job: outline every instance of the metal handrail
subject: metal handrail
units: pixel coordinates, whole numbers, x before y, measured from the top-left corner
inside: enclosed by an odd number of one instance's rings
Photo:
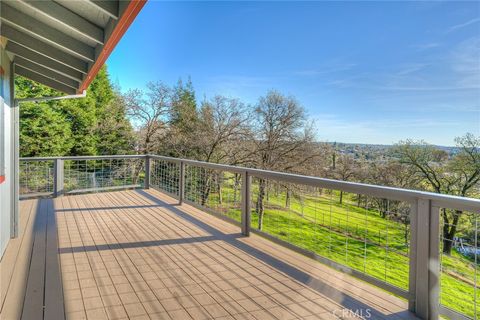
[[[117,155],[83,156],[47,157],[30,157],[20,158],[20,161],[52,161],[57,159],[64,160],[90,160],[113,159],[141,159],[148,158],[181,163],[217,170],[228,171],[241,174],[247,173],[251,176],[259,178],[280,180],[284,182],[301,184],[316,187],[332,189],[375,197],[383,198],[387,198],[391,200],[413,202],[419,199],[429,200],[433,202],[432,205],[438,207],[448,207],[451,209],[476,212],[480,214],[480,199],[469,198],[423,191],[384,186],[338,180],[309,176],[266,170],[222,164],[185,159],[149,154],[150,155]]]
[[[147,155],[153,159],[156,159],[193,165],[211,169],[229,171],[237,173],[247,173],[251,176],[267,179],[273,179],[285,182],[323,188],[332,189],[375,197],[382,198],[387,198],[391,200],[405,201],[412,202],[418,199],[432,200],[434,206],[442,207],[446,206],[452,209],[475,212],[480,213],[480,199],[469,198],[408,189],[352,182],[287,173],[251,168],[198,161],[197,160],[183,159],[154,155]]]
[[[43,157],[26,157],[20,158],[20,161],[43,161],[64,160],[90,160],[113,159],[142,159],[146,157],[146,155],[99,155],[97,156],[75,156]]]
[[[145,178],[143,187],[148,189],[151,185],[150,180],[152,173],[150,169],[153,160],[175,163],[179,171],[177,196],[180,204],[184,201],[193,205],[197,205],[185,198],[186,167],[195,167],[234,173],[241,175],[241,230],[243,235],[248,236],[251,231],[266,237],[283,245],[322,262],[334,268],[344,271],[404,298],[409,299],[409,309],[423,319],[437,319],[439,314],[447,315],[453,319],[464,319],[466,316],[439,304],[439,280],[440,275],[439,250],[440,208],[467,211],[480,215],[480,199],[475,199],[415,190],[344,181],[237,166],[228,165],[148,154],[149,155],[117,155],[20,158],[20,161],[54,161],[53,179],[54,187],[53,196],[61,196],[64,192],[64,161],[87,160],[140,159],[144,160]],[[329,259],[268,234],[260,230],[251,229],[250,218],[251,213],[250,202],[252,194],[252,178],[271,180],[325,189],[336,190],[378,198],[405,202],[410,204],[409,286],[408,291],[353,269],[347,266]],[[92,189],[74,191],[90,192]],[[205,207],[201,209],[210,212],[209,208]],[[127,188],[130,186],[118,186],[117,188]]]

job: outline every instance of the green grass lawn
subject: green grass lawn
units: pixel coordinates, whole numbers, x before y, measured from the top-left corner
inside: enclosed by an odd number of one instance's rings
[[[265,201],[265,209],[263,231],[297,246],[308,250],[408,291],[409,268],[408,235],[405,224],[382,218],[377,210],[357,207],[354,194],[344,194],[342,204],[339,203],[339,192],[305,195],[301,201],[296,197],[291,197],[289,208],[286,208],[286,193],[271,191]],[[472,261],[454,251],[451,256],[442,255],[441,293],[441,303],[447,307],[463,313],[473,318],[474,314],[474,296],[475,267]],[[235,196],[232,184],[228,181],[222,185],[222,201],[220,205],[218,190],[212,190],[205,206],[240,222],[240,190]],[[253,228],[258,228],[258,216],[254,209],[259,185],[253,184],[253,190],[251,219]],[[198,197],[192,196],[191,200],[198,201]]]

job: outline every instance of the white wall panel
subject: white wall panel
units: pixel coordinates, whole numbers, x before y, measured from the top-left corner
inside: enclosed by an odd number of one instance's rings
[[[3,128],[4,140],[4,146],[3,151],[0,149],[0,157],[4,158],[5,174],[5,181],[0,184],[0,256],[2,256],[10,238],[11,230],[12,200],[13,182],[10,174],[11,170],[12,146],[13,138],[11,134],[12,132],[10,124],[12,119],[11,116],[12,115],[11,111],[12,101],[10,83],[9,79],[11,75],[10,68],[10,61],[2,47],[0,47],[0,61],[3,72],[2,90],[0,91],[3,95],[4,104],[3,108],[0,112],[3,112]]]

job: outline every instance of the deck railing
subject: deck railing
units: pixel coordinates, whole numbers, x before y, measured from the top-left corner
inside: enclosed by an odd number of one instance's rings
[[[155,188],[185,202],[240,226],[242,234],[246,236],[254,232],[335,268],[371,283],[408,300],[410,310],[423,319],[436,319],[441,315],[453,319],[476,319],[480,317],[477,276],[480,270],[479,230],[480,200],[425,192],[334,180],[152,155],[69,157],[49,158],[22,158],[20,164],[20,190],[22,198],[34,196],[59,196],[65,194],[132,188]],[[457,228],[456,237],[447,236],[452,227]]]

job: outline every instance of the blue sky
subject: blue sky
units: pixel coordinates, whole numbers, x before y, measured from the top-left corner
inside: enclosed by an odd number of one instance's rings
[[[470,132],[480,135],[480,2],[359,2],[167,2],[150,0],[107,61],[112,79],[125,91],[131,88],[144,88],[147,82],[159,80],[172,85],[180,78],[191,77],[199,100],[219,94],[234,97],[253,104],[271,88],[296,97],[315,121],[319,140],[349,142],[390,144],[406,138],[421,139],[434,144],[453,145],[454,137]]]

